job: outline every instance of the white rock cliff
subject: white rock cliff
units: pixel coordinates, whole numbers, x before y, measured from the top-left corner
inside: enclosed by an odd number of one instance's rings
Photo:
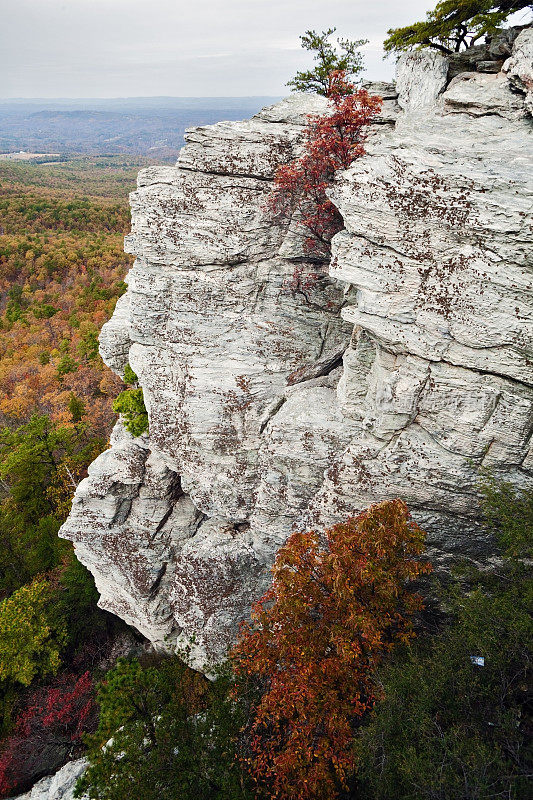
[[[325,113],[327,101],[315,95],[294,95],[245,122],[227,122],[190,131],[176,167],[151,167],[140,172],[138,190],[131,195],[132,229],[126,247],[137,259],[128,277],[128,289],[100,336],[102,358],[119,374],[129,360],[143,387],[151,433],[134,440],[117,422],[109,449],[94,462],[78,488],[62,536],[73,540],[78,557],[94,574],[103,606],[135,626],[158,647],[170,650],[190,647],[189,661],[199,668],[221,659],[252,602],[266,587],[275,552],[294,528],[329,525],[381,499],[403,497],[427,532],[433,558],[442,563],[459,553],[482,559],[490,555],[492,546],[480,524],[477,482],[480,465],[519,485],[533,484],[533,383],[531,219],[532,193],[531,124],[527,59],[531,30],[520,34],[503,73],[463,73],[447,83],[447,63],[443,57],[422,52],[401,59],[397,87],[373,85],[385,98],[383,110],[371,133],[366,154],[339,177],[330,195],[344,217],[345,229],[335,237],[329,275],[306,254],[296,223],[273,221],[265,206],[276,167],[299,153],[307,113]],[[311,277],[309,288],[291,289],[294,270]]]

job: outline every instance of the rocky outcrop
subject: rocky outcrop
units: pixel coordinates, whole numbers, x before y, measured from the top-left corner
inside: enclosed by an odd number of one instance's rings
[[[393,135],[376,145],[338,180],[330,195],[344,217],[346,230],[335,238],[331,274],[349,285],[342,316],[356,326],[353,341],[345,355],[339,398],[344,414],[360,424],[363,433],[354,438],[313,502],[320,519],[334,519],[352,509],[398,493],[415,509],[418,520],[429,530],[436,557],[457,553],[481,557],[491,549],[478,522],[477,467],[487,468],[518,485],[531,480],[531,435],[533,420],[531,193],[530,120],[525,118],[523,99],[511,92],[503,77],[471,72],[453,79],[434,108],[399,116]],[[468,82],[468,92],[457,87]]]
[[[141,383],[150,420],[150,436],[134,440],[117,424],[109,449],[90,468],[88,478],[79,486],[71,515],[62,532],[75,542],[77,555],[94,573],[104,606],[131,623],[159,647],[187,646],[194,632],[199,663],[220,656],[252,599],[263,591],[274,552],[286,538],[296,516],[320,484],[328,462],[350,437],[337,408],[331,373],[338,370],[353,327],[340,317],[344,291],[304,251],[302,235],[285,221],[276,224],[265,207],[276,165],[298,154],[308,113],[324,112],[328,103],[321,97],[294,96],[242,123],[224,123],[192,130],[177,166],[142,170],[137,191],[132,196],[132,231],[126,245],[138,258],[128,277],[128,290],[101,336],[101,353],[108,364],[119,373],[129,360]],[[280,447],[272,419],[292,429],[288,451]],[[316,402],[317,434],[309,430],[305,409]],[[296,269],[305,288],[291,289]],[[303,387],[301,399],[292,399],[298,385]]]
[[[417,111],[427,107],[434,107],[438,97],[445,87],[447,82],[448,68],[448,59],[438,51],[417,51],[402,60],[402,67],[398,71],[396,85],[399,94],[398,103],[406,111]]]
[[[525,102],[526,109],[533,115],[533,28],[526,28],[517,38],[511,56],[503,65],[503,71],[506,75],[512,88],[516,89],[519,93],[526,93]]]
[[[103,359],[120,374],[128,360],[139,377],[149,414],[151,435],[134,439],[117,423],[109,449],[95,461],[76,492],[71,516],[61,531],[94,574],[104,606],[137,627],[159,648],[188,650],[187,658],[197,667],[220,659],[251,603],[265,588],[275,553],[293,529],[339,521],[375,501],[402,496],[427,530],[434,559],[442,564],[459,553],[485,559],[492,547],[480,525],[477,482],[479,466],[521,485],[532,482],[533,373],[530,223],[531,197],[530,119],[525,102],[524,31],[517,39],[506,73],[469,73],[449,81],[447,61],[437,53],[418,53],[401,59],[397,86],[369,87],[385,96],[384,110],[373,128],[366,155],[339,177],[330,195],[344,217],[345,230],[335,237],[329,274],[306,250],[296,221],[274,220],[265,207],[276,165],[299,154],[307,113],[324,113],[325,99],[297,94],[241,123],[225,123],[191,130],[177,166],[144,169],[132,199],[132,232],[126,246],[138,258],[128,277],[128,290],[100,337]]]
[[[501,70],[505,60],[511,56],[515,41],[520,34],[531,29],[524,26],[512,26],[493,35],[485,37],[485,41],[473,45],[462,51],[453,54],[447,58],[448,64],[448,79],[450,80],[457,75],[469,71],[477,71],[487,73],[496,73]]]
[[[15,800],[74,800],[74,791],[78,779],[83,773],[87,767],[87,763],[86,759],[82,758],[75,761],[69,762],[53,775],[44,778],[34,785],[31,791],[14,799]]]

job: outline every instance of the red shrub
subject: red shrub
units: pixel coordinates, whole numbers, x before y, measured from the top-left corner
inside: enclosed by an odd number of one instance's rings
[[[23,790],[45,774],[61,766],[81,743],[82,735],[94,729],[96,718],[96,708],[93,683],[90,673],[86,672],[80,677],[68,674],[59,675],[52,686],[32,690],[15,724],[14,730],[4,743],[0,757],[0,793],[4,796],[12,792]]]
[[[275,189],[269,201],[270,210],[278,215],[292,215],[296,212],[299,223],[305,227],[309,234],[305,241],[306,248],[323,256],[327,254],[332,236],[343,228],[341,215],[326,194],[326,189],[332,184],[336,170],[348,168],[356,158],[363,154],[368,125],[379,111],[382,103],[381,98],[370,96],[366,90],[355,90],[353,85],[347,82],[343,72],[335,72],[330,75],[329,99],[332,105],[332,114],[309,118],[303,157],[278,168],[275,178]]]
[[[331,800],[343,789],[355,768],[352,746],[355,723],[374,703],[377,691],[373,677],[376,664],[398,642],[406,642],[413,636],[411,617],[421,606],[420,596],[408,591],[405,584],[431,568],[417,559],[423,549],[425,533],[412,521],[405,503],[396,499],[372,507],[357,517],[326,531],[324,542],[316,532],[294,533],[279,552],[273,570],[273,585],[253,609],[251,623],[243,626],[241,639],[231,655],[237,680],[236,693],[245,696],[258,691],[260,699],[253,704],[250,724],[244,733],[244,765],[267,796],[281,800]]]

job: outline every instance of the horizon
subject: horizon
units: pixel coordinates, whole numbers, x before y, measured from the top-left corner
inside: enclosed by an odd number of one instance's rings
[[[169,97],[192,98],[279,97],[289,93],[286,84],[298,70],[309,68],[313,55],[301,48],[300,37],[307,29],[337,28],[336,36],[353,40],[369,39],[362,48],[365,80],[391,80],[394,70],[394,58],[384,61],[382,44],[389,28],[406,24],[424,17],[428,7],[427,0],[406,0],[401,4],[385,0],[379,5],[341,0],[199,0],[192,6],[184,0],[153,0],[149,7],[141,0],[80,0],[66,5],[63,0],[4,0],[0,41],[0,97],[4,100],[80,100]]]
[[[267,95],[259,94],[257,95],[118,95],[110,97],[102,96],[83,97],[77,96],[22,97],[0,97],[0,102],[36,102],[55,101],[60,100],[65,101],[74,100],[79,101],[102,100],[112,101],[115,100],[140,100],[175,99],[179,100],[198,99],[210,99],[214,100],[225,99],[247,99],[276,98],[281,95]],[[287,94],[292,94],[289,90]]]

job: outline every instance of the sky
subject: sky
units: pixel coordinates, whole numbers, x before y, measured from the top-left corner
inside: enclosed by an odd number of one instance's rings
[[[310,66],[312,55],[300,48],[299,35],[309,28],[337,27],[337,34],[345,38],[370,40],[363,50],[366,68],[364,79],[391,80],[394,72],[394,58],[383,59],[382,43],[388,29],[422,19],[436,0],[225,0],[34,0],[0,0],[0,98],[176,96],[276,96],[286,94],[285,82],[298,70]]]

